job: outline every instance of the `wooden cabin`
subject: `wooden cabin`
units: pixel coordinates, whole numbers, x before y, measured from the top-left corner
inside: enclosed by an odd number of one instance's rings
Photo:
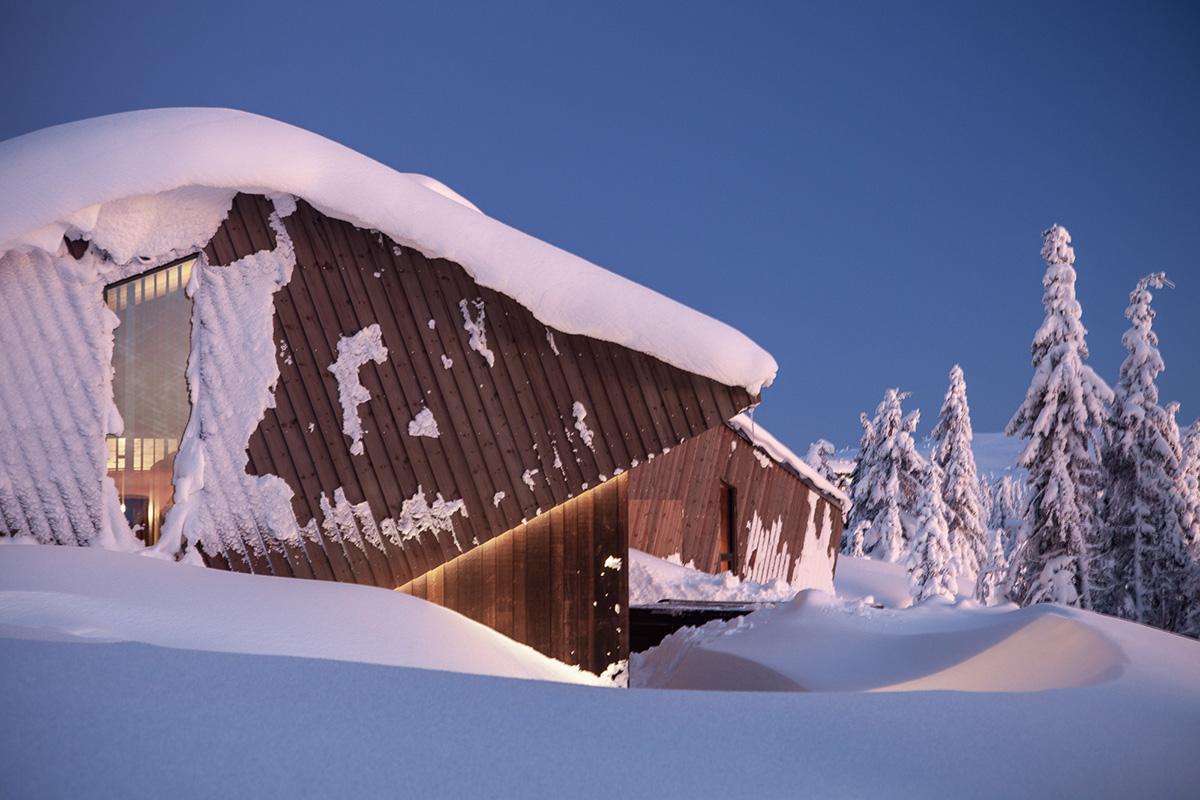
[[[307,132],[240,112],[191,108],[122,114],[31,134],[0,146],[0,186],[23,186],[37,195],[0,201],[0,368],[6,376],[0,397],[0,533],[53,543],[139,549],[233,571],[359,583],[401,590],[452,608],[564,662],[600,673],[629,654],[628,551],[681,552],[703,569],[790,581],[804,561],[814,519],[832,554],[842,529],[834,495],[765,451],[747,432],[729,426],[774,376],[774,360],[741,333],[490,219],[449,189],[424,177],[403,175]]]
[[[827,564],[830,580],[841,539],[845,497],[750,417],[742,413],[725,424],[710,429],[630,474],[629,546],[658,557],[678,556],[682,562],[711,573],[731,572],[742,578],[766,583],[775,579],[798,583],[805,561]]]

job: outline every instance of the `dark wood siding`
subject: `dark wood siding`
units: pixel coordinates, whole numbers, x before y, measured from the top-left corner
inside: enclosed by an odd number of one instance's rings
[[[399,517],[403,503],[418,493],[464,501],[466,514],[453,517],[454,536],[418,537],[401,548],[332,543],[325,537],[272,558],[248,562],[238,554],[211,554],[236,568],[280,574],[299,574],[393,587],[403,584],[500,533],[511,529],[732,416],[753,400],[743,389],[718,384],[619,345],[550,330],[513,299],[478,285],[460,265],[400,247],[386,237],[324,216],[302,201],[284,223],[295,247],[297,264],[290,282],[275,295],[275,333],[281,374],[275,401],[249,443],[250,473],[279,475],[294,491],[293,505],[299,523],[323,523],[322,498],[331,503],[339,488],[350,505],[366,503],[375,522]],[[335,360],[338,340],[378,323],[389,355],[384,364],[365,364],[359,376],[372,399],[358,407],[364,430],[362,455],[352,456],[343,430],[336,380],[327,368]],[[272,207],[264,197],[239,195],[229,216],[205,250],[210,263],[223,264],[276,244],[268,223]],[[474,314],[476,299],[484,303],[487,344],[496,356],[492,367],[470,345],[459,303],[465,300]],[[409,436],[406,426],[426,406],[432,411],[442,433],[439,438]],[[593,439],[588,447],[575,426],[574,403],[582,403]],[[521,478],[532,469],[532,488]]]
[[[506,532],[399,587],[400,591],[446,606],[557,659],[599,674],[609,665],[628,656],[629,643],[627,554],[628,538],[622,512],[628,476],[622,475]],[[621,559],[621,569],[605,566],[609,556]]]
[[[797,557],[802,558],[810,514],[827,547],[827,555],[833,560],[840,545],[843,520],[839,505],[788,468],[770,459],[764,468],[765,453],[740,434],[723,424],[693,439],[631,472],[629,487],[629,528],[630,546],[660,557],[679,553],[684,563],[693,561],[698,569],[716,573],[723,541],[722,483],[732,488],[735,499],[736,569],[739,575],[760,579],[791,579]],[[751,524],[756,513],[761,527],[768,529],[778,521],[780,534],[773,547],[764,547],[759,535],[757,552],[750,553]],[[821,527],[828,511],[829,532]]]

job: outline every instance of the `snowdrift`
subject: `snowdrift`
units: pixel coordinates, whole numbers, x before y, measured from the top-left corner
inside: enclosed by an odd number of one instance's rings
[[[675,561],[658,558],[631,547],[629,551],[630,570],[629,575],[630,606],[650,605],[664,600],[779,602],[790,599],[798,590],[780,578],[768,583],[739,578],[727,571],[719,575],[713,575]]]
[[[817,591],[804,591],[789,603],[728,622],[715,622],[698,629],[684,629],[667,638],[659,647],[632,657],[633,684],[639,687],[753,691],[941,691],[1024,692],[1086,686],[1118,678],[1129,659],[1117,644],[1087,622],[1082,613],[1051,606],[982,608],[966,600],[958,605],[930,604],[902,612],[881,611],[843,602]]]
[[[833,691],[742,692],[602,691],[570,684],[586,679],[453,614],[415,599],[376,589],[223,573],[95,550],[7,546],[0,548],[0,784],[6,797],[394,796],[422,796],[723,797],[1191,797],[1200,783],[1200,643],[1125,622],[1048,607],[1024,612],[945,606],[883,611],[812,594],[755,615],[727,641],[755,643],[754,628],[777,631],[775,645],[725,649],[758,673]],[[524,680],[430,669],[438,667],[561,680]],[[714,769],[714,754],[735,768]]]
[[[0,636],[75,642],[138,642],[172,648],[242,654],[293,656],[603,686],[599,678],[562,664],[454,612],[398,592],[354,585],[230,573],[93,548],[0,545]]]

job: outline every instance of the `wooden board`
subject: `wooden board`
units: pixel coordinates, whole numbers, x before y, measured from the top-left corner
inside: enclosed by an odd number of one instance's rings
[[[735,493],[735,562],[739,576],[753,575],[758,580],[791,579],[798,558],[803,559],[810,505],[815,504],[813,515],[815,529],[827,544],[827,556],[832,562],[840,545],[843,521],[839,506],[799,475],[773,459],[765,469],[760,458],[766,456],[745,437],[724,424],[690,440],[630,473],[628,510],[630,546],[660,557],[679,554],[684,563],[691,562],[704,571],[717,571],[722,529],[721,485],[727,483]],[[782,530],[774,549],[748,552],[749,532],[755,514],[767,528],[778,520]],[[826,508],[830,508],[828,530],[823,530]]]
[[[365,504],[375,525],[401,518],[404,504],[418,496],[463,502],[466,513],[452,517],[453,535],[424,535],[405,540],[403,546],[321,541],[269,552],[267,558],[229,557],[227,563],[256,571],[330,578],[392,587],[405,583],[506,531],[546,513],[616,474],[706,431],[749,405],[753,399],[741,388],[723,386],[619,345],[548,329],[515,300],[476,284],[463,266],[397,245],[385,236],[327,217],[302,201],[284,222],[298,259],[290,282],[275,295],[275,332],[280,372],[276,406],[268,410],[248,445],[250,474],[280,476],[293,490],[293,507],[299,524],[323,525],[322,498],[330,503],[339,489],[351,505]],[[378,323],[389,355],[383,364],[367,363],[358,374],[371,399],[359,406],[364,453],[352,456],[344,434],[336,380],[327,368],[336,358],[338,340]],[[205,250],[210,264],[225,264],[276,244],[268,222],[272,207],[265,198],[238,194],[230,214]],[[491,366],[470,343],[461,306],[464,300],[471,315],[482,301],[487,346],[496,356]],[[408,435],[408,423],[425,407],[433,413],[441,434],[437,439]],[[593,439],[588,447],[575,426],[574,403],[582,403]],[[246,528],[268,543],[273,539],[248,508]],[[565,538],[546,558],[558,560]],[[536,635],[553,637],[558,623]],[[513,628],[522,622],[514,609]],[[522,479],[528,470],[533,488]]]
[[[495,629],[547,655],[599,674],[611,664],[629,656],[629,627],[627,562],[628,535],[622,508],[628,477],[623,474],[491,540],[400,586],[399,590],[443,605]],[[622,568],[612,568],[611,558],[621,558]],[[430,588],[436,585],[444,588],[437,593]]]

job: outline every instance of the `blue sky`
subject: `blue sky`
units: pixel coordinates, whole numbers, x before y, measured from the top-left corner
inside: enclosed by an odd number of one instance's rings
[[[782,368],[757,417],[798,451],[819,435],[849,445],[859,437],[858,411],[872,409],[887,385],[911,390],[929,431],[953,362],[965,369],[977,431],[999,431],[1020,402],[1030,377],[1029,342],[1041,318],[1039,233],[1057,221],[1075,236],[1079,285],[1094,367],[1115,382],[1128,293],[1139,275],[1164,269],[1179,286],[1160,294],[1158,323],[1167,370],[1161,381],[1164,400],[1181,400],[1184,423],[1200,416],[1200,46],[1200,7],[1183,3],[768,3],[588,4],[242,4],[56,4],[55,16],[30,3],[5,7],[7,40],[0,52],[0,139],[73,119],[145,107],[192,105],[232,106],[272,116],[321,133],[395,167],[435,175],[498,218],[667,294],[742,329],[775,355]]]

